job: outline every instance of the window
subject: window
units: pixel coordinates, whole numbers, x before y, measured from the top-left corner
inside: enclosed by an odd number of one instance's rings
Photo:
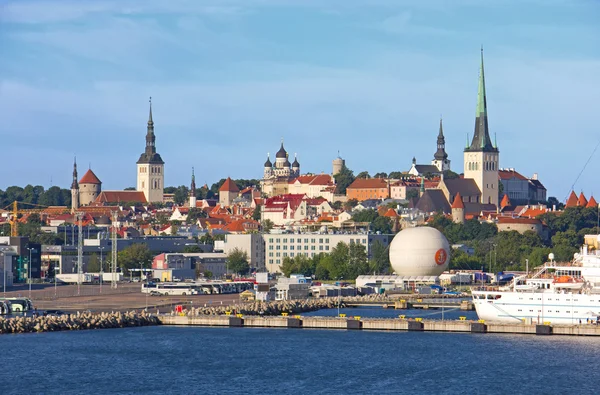
[[[294,245],[290,245],[290,250],[294,250]]]
[[[325,248],[326,251],[329,251],[329,245],[326,245]]]
[[[269,245],[269,250],[273,250],[273,245]]]
[[[323,246],[321,244],[319,247],[319,250],[323,251],[321,250],[323,250]]]
[[[283,245],[283,250],[287,250],[288,245],[287,247],[287,245]]]
[[[312,245],[311,248],[311,250],[315,250],[316,248],[316,246]]]

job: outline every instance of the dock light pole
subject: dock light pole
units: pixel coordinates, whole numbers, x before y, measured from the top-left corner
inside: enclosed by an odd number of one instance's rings
[[[103,277],[104,272],[103,269],[103,249],[106,247],[99,247],[100,253],[100,291],[98,292],[102,293]]]
[[[29,248],[28,246],[27,250],[29,250],[28,272],[29,293],[29,299],[31,299],[32,286],[31,283],[31,266],[32,252],[33,248]]]
[[[57,265],[55,265],[54,272],[55,281],[54,282],[54,292],[55,300],[57,297],[57,269],[60,267]]]

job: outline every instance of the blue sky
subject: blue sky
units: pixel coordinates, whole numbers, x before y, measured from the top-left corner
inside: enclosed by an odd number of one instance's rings
[[[462,172],[462,152],[467,134],[473,135],[480,45],[484,44],[490,132],[497,134],[501,167],[512,167],[529,177],[536,171],[551,194],[563,200],[600,138],[597,118],[600,95],[600,2],[593,0],[455,0],[369,0],[169,0],[34,0],[0,1],[0,132],[4,165],[0,169],[0,186],[35,184],[69,187],[74,153],[82,170],[90,164],[107,190],[135,186],[135,163],[143,149],[148,111],[148,97],[152,95],[158,151],[166,162],[166,185],[189,184],[192,165],[199,183],[212,183],[221,178],[260,178],[267,152],[275,154],[282,136],[290,156],[297,152],[303,172],[329,172],[338,149],[354,173],[408,170],[413,155],[421,163],[428,163],[434,154],[439,117],[443,116],[447,147],[454,171]],[[596,174],[600,166],[600,152],[596,152],[574,189],[600,195]]]

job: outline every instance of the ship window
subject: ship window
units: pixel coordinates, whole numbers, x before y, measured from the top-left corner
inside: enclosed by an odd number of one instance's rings
[[[566,311],[566,313],[570,313],[570,311]]]
[[[574,301],[578,301],[578,299],[574,299]]]
[[[578,313],[578,311],[574,311],[574,313]]]
[[[517,310],[520,312],[523,310],[519,309]]]

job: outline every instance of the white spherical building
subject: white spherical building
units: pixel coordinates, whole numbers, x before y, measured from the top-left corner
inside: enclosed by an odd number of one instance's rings
[[[398,276],[438,276],[448,268],[450,257],[450,249],[448,241],[442,233],[436,229],[431,227],[418,227],[404,229],[395,236],[390,245],[389,252],[390,260],[392,267]]]

